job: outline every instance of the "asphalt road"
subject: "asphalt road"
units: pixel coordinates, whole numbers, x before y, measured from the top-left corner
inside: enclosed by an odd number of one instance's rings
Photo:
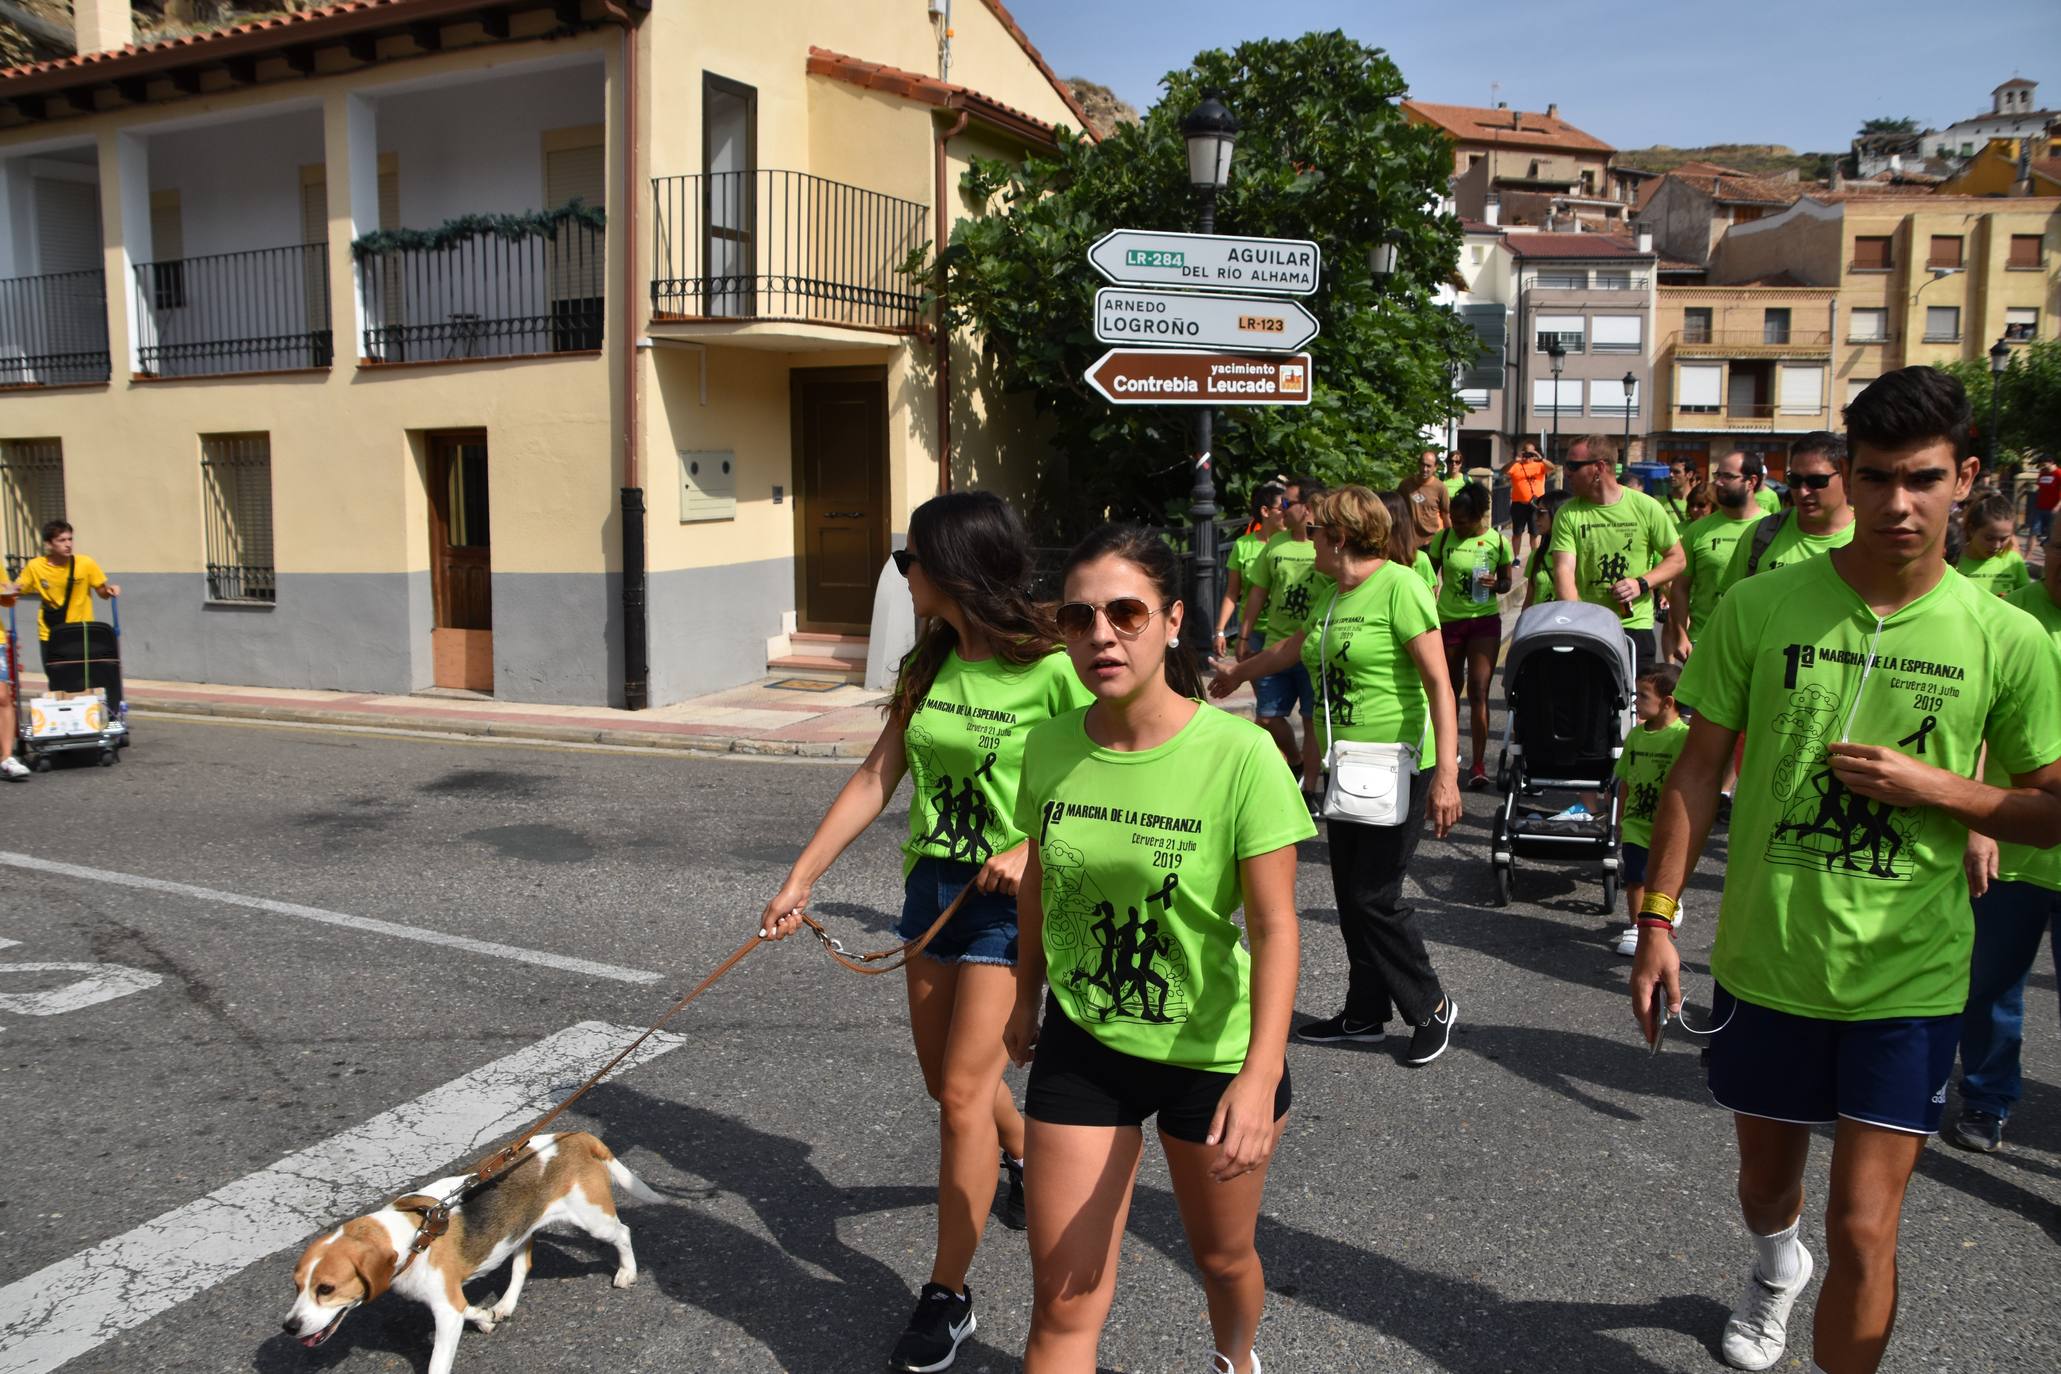
[[[672,757],[152,719],[120,768],[63,770],[10,790],[0,895],[1,962],[88,965],[0,979],[0,1095],[8,1139],[0,1183],[0,1370],[421,1371],[430,1347],[426,1311],[392,1297],[356,1313],[314,1353],[282,1335],[294,1256],[313,1233],[476,1156],[533,1093],[583,1078],[610,1026],[639,1028],[741,940],[843,775],[844,765]],[[1414,879],[1437,964],[1462,1013],[1453,1052],[1421,1071],[1401,1067],[1394,1046],[1290,1049],[1297,1105],[1271,1180],[1260,1236],[1271,1294],[1260,1345],[1270,1371],[1706,1371],[1748,1255],[1733,1201],[1729,1119],[1707,1101],[1695,1051],[1677,1042],[1656,1060],[1636,1040],[1592,880],[1536,866],[1519,875],[1519,906],[1488,910],[1487,796],[1469,797],[1467,823],[1447,842],[1426,841]],[[610,1289],[613,1260],[585,1238],[546,1241],[515,1317],[491,1336],[467,1332],[457,1362],[466,1372],[878,1370],[928,1266],[934,1134],[894,980],[858,980],[793,942],[757,953],[675,1025],[681,1039],[590,1096],[577,1113],[671,1202],[626,1210],[644,1272],[635,1289]],[[2061,1361],[2061,1073],[2053,966],[2044,956],[2030,996],[2027,1094],[1997,1157],[1928,1148],[1905,1215],[1901,1316],[1887,1371],[2053,1371]],[[1162,1166],[1149,1148],[1102,1359],[1131,1374],[1208,1368],[1208,1332]],[[819,910],[851,941],[882,944],[899,903],[899,812],[884,818],[821,885]],[[993,1225],[972,1276],[981,1324],[958,1368],[1012,1371],[1026,1327],[1029,1274],[1020,1236]],[[1322,842],[1306,845],[1299,889],[1306,926],[1300,1015],[1335,1011],[1342,965]],[[1696,879],[1685,940],[1699,1013],[1722,848]],[[121,995],[54,1013],[82,984]],[[1822,1213],[1811,1205],[1804,1234],[1822,1257]],[[1818,1148],[1809,1188],[1822,1199],[1827,1151]]]

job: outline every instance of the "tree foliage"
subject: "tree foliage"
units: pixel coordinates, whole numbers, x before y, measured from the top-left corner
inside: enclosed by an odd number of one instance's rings
[[[2055,453],[2061,442],[2061,360],[2061,340],[2050,338],[2015,347],[1998,391],[1999,415],[1999,460]],[[1992,376],[1986,358],[1953,363],[1945,369],[1961,380],[1966,388],[1977,426],[1984,436],[1982,452],[1987,457],[1992,394]]]
[[[1458,221],[1433,210],[1453,171],[1450,147],[1438,130],[1407,122],[1397,103],[1406,85],[1388,55],[1334,32],[1208,51],[1163,79],[1164,97],[1135,125],[1120,125],[1099,144],[1071,138],[1019,165],[979,160],[964,178],[966,195],[991,213],[961,221],[938,262],[951,326],[975,331],[1005,392],[1028,393],[1051,424],[1054,461],[1042,482],[1034,523],[1045,532],[1075,531],[1105,515],[1154,521],[1184,518],[1190,484],[1191,412],[1181,407],[1111,406],[1087,386],[1082,375],[1106,347],[1093,338],[1092,297],[1101,280],[1085,261],[1091,243],[1112,228],[1193,229],[1197,210],[1178,124],[1208,90],[1217,90],[1240,124],[1231,183],[1218,198],[1219,232],[1315,240],[1322,250],[1322,287],[1305,302],[1322,323],[1313,347],[1315,385],[1309,406],[1219,409],[1213,446],[1221,500],[1235,511],[1255,483],[1279,472],[1391,485],[1420,448],[1420,432],[1456,413],[1447,365],[1474,352],[1473,335],[1431,297],[1458,261]],[[1373,279],[1367,250],[1386,230],[1398,238],[1398,273],[1383,286]]]
[[[1912,117],[1874,117],[1865,121],[1859,131],[1862,136],[1881,134],[1902,135],[1911,135],[1919,132],[1919,121]]]

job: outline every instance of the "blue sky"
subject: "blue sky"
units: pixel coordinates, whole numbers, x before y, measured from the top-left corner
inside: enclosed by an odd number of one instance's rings
[[[1059,74],[1099,80],[1142,110],[1158,100],[1158,78],[1204,49],[1334,28],[1390,52],[1417,97],[1446,103],[1489,105],[1493,94],[1529,111],[1557,101],[1564,117],[1618,147],[1770,142],[1808,151],[1840,150],[1868,117],[1910,115],[1938,127],[1988,108],[1990,88],[2017,73],[2040,82],[2039,104],[2061,109],[2061,4],[2054,0],[1982,0],[1958,6],[1902,0],[1610,0],[1414,0],[1007,0],[1010,9]]]

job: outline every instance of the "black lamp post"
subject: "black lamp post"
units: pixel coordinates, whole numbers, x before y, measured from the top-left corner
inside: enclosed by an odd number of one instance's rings
[[[1215,489],[1212,454],[1214,410],[1206,406],[1197,409],[1190,514],[1192,524],[1193,598],[1188,619],[1191,642],[1209,645],[1217,607],[1217,543]],[[1202,102],[1182,121],[1181,130],[1186,143],[1190,183],[1199,193],[1198,229],[1201,233],[1214,233],[1216,195],[1228,182],[1239,124],[1214,92],[1205,90]]]
[[[1566,355],[1566,351],[1556,335],[1549,342],[1547,350],[1553,381],[1552,408],[1554,420],[1550,461],[1556,464],[1560,461],[1558,441],[1560,405],[1560,378]]]
[[[2010,361],[2010,349],[2005,339],[2001,338],[1987,351],[1992,379],[1991,412],[1988,436],[1986,467],[1993,472],[1998,465],[2000,404],[2002,382]]]
[[[1637,377],[1633,372],[1628,370],[1622,380],[1624,396],[1624,435],[1620,463],[1621,468],[1628,465],[1630,456],[1629,438]]]

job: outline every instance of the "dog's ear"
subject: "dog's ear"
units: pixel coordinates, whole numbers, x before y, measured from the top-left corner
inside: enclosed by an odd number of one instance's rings
[[[345,1226],[346,1237],[353,1242],[347,1249],[339,1245],[338,1250],[347,1255],[352,1268],[364,1289],[364,1301],[371,1301],[385,1292],[392,1282],[398,1266],[398,1258],[385,1228],[365,1218],[358,1218]]]

